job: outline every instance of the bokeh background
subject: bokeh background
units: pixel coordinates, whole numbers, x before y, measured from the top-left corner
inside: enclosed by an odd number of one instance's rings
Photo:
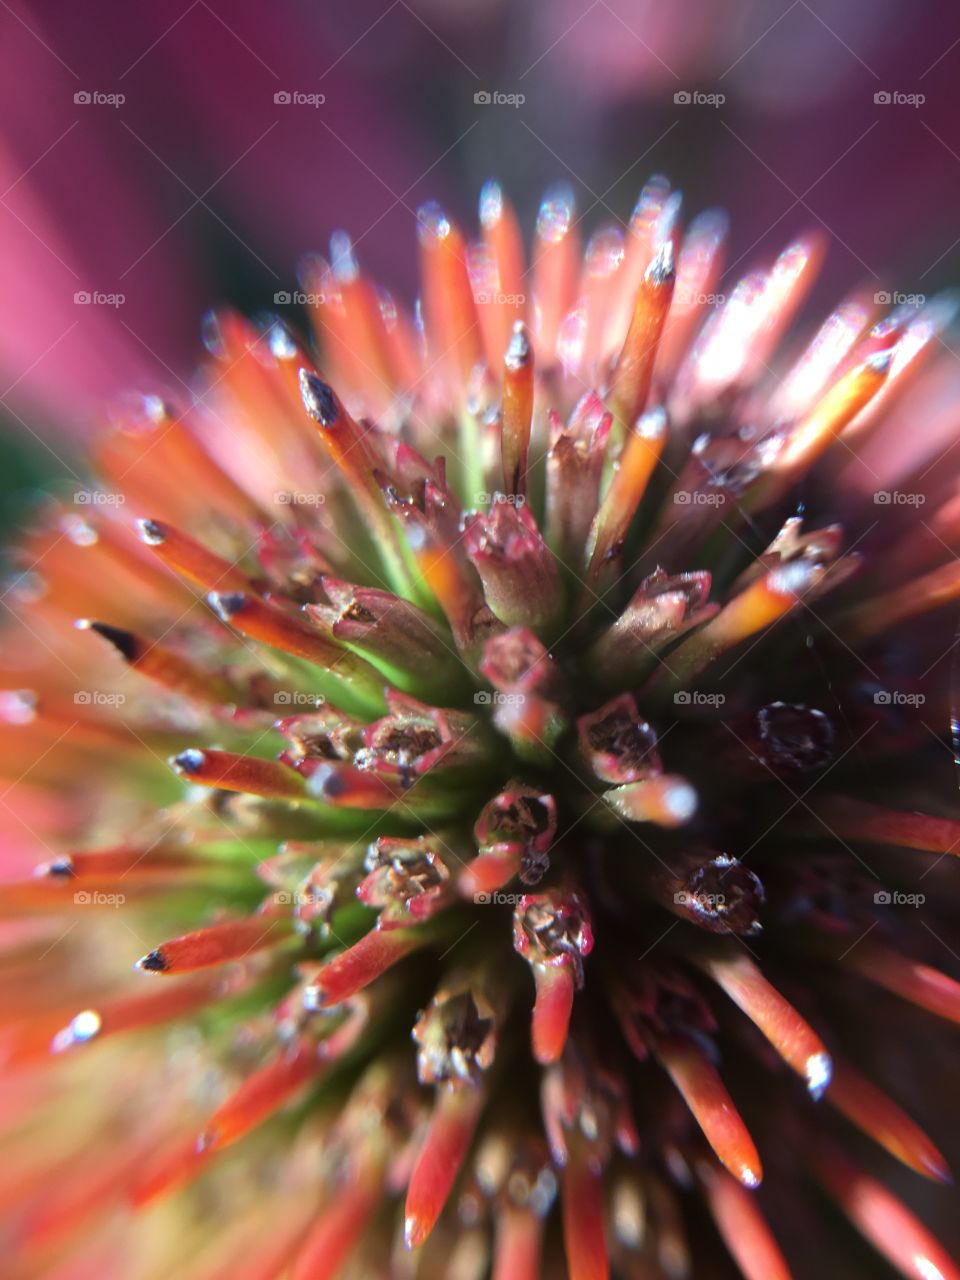
[[[809,226],[825,229],[834,244],[816,307],[858,282],[928,293],[960,278],[960,111],[960,11],[955,4],[880,0],[383,0],[336,5],[293,0],[161,0],[149,5],[3,0],[0,10],[0,404],[5,522],[18,519],[32,486],[52,470],[76,467],[73,440],[94,428],[106,402],[129,386],[183,390],[194,367],[202,312],[217,301],[261,311],[293,283],[297,259],[342,225],[354,236],[363,259],[387,285],[410,297],[414,288],[414,211],[430,196],[470,223],[481,181],[493,173],[507,184],[529,228],[544,187],[561,179],[573,185],[585,229],[626,220],[644,178],[660,169],[683,188],[690,210],[721,203],[734,218],[727,283]],[[122,303],[76,303],[77,293],[123,297]],[[486,92],[524,98],[519,105],[476,100]],[[685,93],[723,101],[677,101]]]

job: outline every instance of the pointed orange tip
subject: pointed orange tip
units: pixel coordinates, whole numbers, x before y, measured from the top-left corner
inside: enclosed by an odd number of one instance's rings
[[[135,967],[142,972],[161,974],[178,974],[212,967],[234,961],[241,961],[254,952],[282,943],[294,928],[292,919],[255,915],[220,922],[169,940],[137,961]]]
[[[426,1238],[428,1233],[425,1222],[419,1217],[411,1215],[406,1217],[404,1223],[404,1240],[406,1248],[411,1250],[420,1246]]]
[[[221,1149],[233,1143],[264,1122],[310,1085],[325,1066],[317,1046],[305,1037],[297,1044],[284,1048],[275,1057],[245,1079],[209,1119],[197,1142],[198,1153]]]
[[[820,1099],[830,1084],[833,1073],[832,1059],[815,1031],[769,982],[755,963],[745,954],[731,954],[724,956],[715,956],[704,964],[705,970],[758,1028],[789,1066],[805,1080],[809,1093],[815,1101]]]
[[[486,1097],[481,1089],[468,1086],[461,1088],[447,1088],[437,1094],[427,1132],[414,1164],[407,1187],[404,1226],[404,1239],[408,1249],[414,1249],[424,1242],[431,1232],[446,1204],[465,1159]]]
[[[753,1189],[759,1186],[763,1176],[762,1165],[756,1147],[719,1074],[701,1050],[693,1043],[678,1039],[661,1043],[657,1050],[665,1068],[687,1104],[718,1159],[746,1188]]]
[[[952,1180],[945,1158],[926,1133],[880,1089],[844,1062],[838,1062],[835,1068],[834,1079],[826,1098],[832,1105],[895,1158],[921,1175],[945,1183]]]
[[[327,962],[305,991],[305,1003],[309,1009],[324,1009],[340,1003],[364,988],[424,942],[426,935],[412,928],[398,928],[386,930],[374,927],[354,944]]]
[[[852,1162],[838,1148],[826,1147],[815,1157],[814,1168],[829,1194],[861,1234],[903,1275],[911,1280],[960,1280],[960,1270],[938,1241],[894,1194]]]

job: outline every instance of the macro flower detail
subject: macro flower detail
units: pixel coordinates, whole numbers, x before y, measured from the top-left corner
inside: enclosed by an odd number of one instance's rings
[[[791,1276],[789,1236],[813,1222],[831,1275],[843,1273],[848,1223],[904,1277],[958,1280],[960,1268],[883,1178],[895,1161],[933,1182],[949,1178],[944,1156],[885,1084],[894,1073],[880,1032],[913,1004],[930,1021],[960,1022],[960,986],[936,961],[949,929],[960,826],[934,776],[951,741],[958,479],[897,445],[954,311],[948,297],[883,314],[857,293],[810,335],[797,318],[824,254],[818,238],[802,238],[715,303],[726,223],[713,211],[682,227],[679,200],[659,177],[645,187],[627,228],[601,228],[582,251],[571,196],[558,188],[544,199],[528,267],[516,218],[496,183],[483,188],[476,244],[432,204],[418,213],[422,290],[414,316],[365,277],[345,234],[303,264],[314,344],[273,318],[216,313],[203,326],[208,359],[189,405],[152,395],[124,403],[92,462],[104,504],[54,503],[23,539],[3,657],[3,755],[11,812],[50,852],[32,874],[6,880],[0,954],[10,1276],[232,1277],[574,1277]],[[923,1089],[926,1053],[910,1057]]]

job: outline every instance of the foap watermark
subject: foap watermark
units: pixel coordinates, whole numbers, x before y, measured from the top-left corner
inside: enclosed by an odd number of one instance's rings
[[[908,693],[896,690],[880,690],[874,693],[873,700],[876,706],[900,706],[919,707],[924,705],[926,701],[926,695],[919,693]]]
[[[499,905],[518,906],[523,900],[524,895],[507,893],[496,890],[491,892],[480,891],[474,894],[473,899],[474,903],[480,905]]]
[[[126,901],[125,895],[120,893],[106,893],[95,890],[79,890],[73,894],[73,903],[78,906],[93,906],[97,907],[110,906],[117,908],[123,905]]]
[[[321,506],[325,504],[325,494],[306,491],[282,490],[274,492],[273,498],[274,504],[289,506]]]
[[[873,499],[875,505],[894,506],[912,506],[916,507],[923,506],[926,502],[926,495],[919,492],[889,491],[882,490],[874,492]]]
[[[274,695],[274,705],[293,706],[307,706],[315,708],[323,705],[326,700],[324,695],[316,693],[306,693],[299,691],[291,691],[279,690]]]
[[[523,306],[526,302],[526,295],[519,293],[510,293],[499,291],[476,290],[474,294],[474,301],[476,305],[494,305]]]
[[[522,494],[505,494],[499,491],[491,493],[483,492],[477,493],[477,505],[484,506],[509,505],[519,508],[525,506],[527,502],[526,496]]]
[[[910,93],[894,90],[883,90],[874,92],[873,100],[876,105],[902,105],[918,107],[926,103],[926,96],[922,93]]]
[[[711,894],[707,893],[699,893],[693,894],[686,891],[677,891],[674,895],[674,903],[681,906],[692,905],[699,907],[719,907],[726,903],[726,895],[722,893]]]
[[[96,490],[81,489],[74,492],[73,499],[75,504],[83,506],[120,506],[126,503],[126,495]]]
[[[81,290],[75,292],[73,296],[74,305],[108,306],[116,309],[125,304],[126,296],[120,292],[110,292]]]
[[[727,499],[726,494],[716,490],[703,491],[699,490],[690,491],[686,490],[677,490],[673,496],[673,500],[676,505],[703,506],[719,507],[725,504]]]
[[[316,905],[316,896],[307,891],[293,891],[279,890],[270,895],[269,900],[272,904],[279,906],[295,906],[295,907]]]
[[[891,291],[881,290],[874,293],[874,301],[876,305],[891,306],[923,306],[926,301],[926,295],[922,293],[905,293],[898,291]]]
[[[283,90],[273,93],[273,101],[275,105],[294,106],[307,106],[314,109],[326,103],[326,94],[315,92],[307,92],[296,90]]]
[[[305,292],[301,290],[281,290],[275,292],[273,300],[275,305],[286,305],[319,306],[324,304],[327,296],[321,292]]]
[[[681,90],[674,93],[673,100],[676,105],[693,105],[718,107],[724,104],[726,100],[726,95],[720,92],[708,93],[697,90]]]
[[[876,905],[911,906],[918,907],[923,905],[927,897],[921,893],[907,893],[882,889],[876,891],[873,896],[873,900]]]
[[[509,705],[507,706],[521,705],[526,701],[525,695],[514,693],[505,693],[498,691],[491,691],[481,690],[474,693],[473,700],[476,705],[490,706]]]
[[[526,96],[522,93],[508,93],[498,90],[477,90],[473,96],[474,105],[508,106],[518,108],[526,102]]]
[[[77,690],[73,698],[74,704],[86,706],[105,706],[118,707],[124,705],[127,696],[121,693],[92,690]]]
[[[681,287],[676,289],[674,297],[674,303],[683,307],[706,306],[723,306],[728,299],[724,293],[708,293],[694,291]]]
[[[681,690],[674,693],[673,698],[674,704],[680,706],[696,706],[721,707],[726,703],[726,695],[719,693],[708,693],[695,690]]]
[[[91,91],[85,90],[78,90],[73,93],[73,101],[75,105],[83,105],[106,106],[118,108],[126,102],[126,95],[119,92],[108,93],[96,90]]]

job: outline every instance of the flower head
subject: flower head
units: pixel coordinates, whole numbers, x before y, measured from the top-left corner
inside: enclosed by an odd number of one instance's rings
[[[803,238],[714,306],[725,224],[711,212],[681,231],[678,200],[660,178],[644,190],[626,233],[604,228],[581,255],[572,198],[562,189],[546,197],[529,268],[512,211],[496,185],[485,187],[475,245],[435,206],[419,213],[422,295],[415,320],[363,275],[346,236],[306,264],[318,358],[280,322],[213,316],[204,330],[211,361],[194,403],[179,408],[150,396],[123,414],[96,457],[98,485],[57,508],[25,539],[5,657],[4,758],[16,818],[52,851],[43,866],[4,887],[6,1129],[12,1166],[27,1170],[7,1194],[15,1261],[26,1276],[69,1255],[122,1276],[177,1274],[201,1242],[214,1275],[563,1275],[576,1277],[688,1274],[699,1245],[679,1224],[707,1214],[746,1278],[789,1275],[775,1232],[785,1197],[815,1204],[817,1182],[879,1251],[908,1277],[960,1275],[925,1227],[843,1145],[848,1121],[920,1175],[942,1180],[947,1166],[933,1143],[872,1078],[873,1015],[908,1003],[958,1022],[960,985],[925,959],[948,926],[916,886],[947,888],[960,831],[930,783],[929,743],[946,743],[951,635],[944,608],[959,595],[956,482],[946,466],[903,474],[894,444],[872,503],[848,477],[917,388],[951,309],[944,300],[881,317],[860,297],[844,302],[805,346],[788,333],[823,251]]]

